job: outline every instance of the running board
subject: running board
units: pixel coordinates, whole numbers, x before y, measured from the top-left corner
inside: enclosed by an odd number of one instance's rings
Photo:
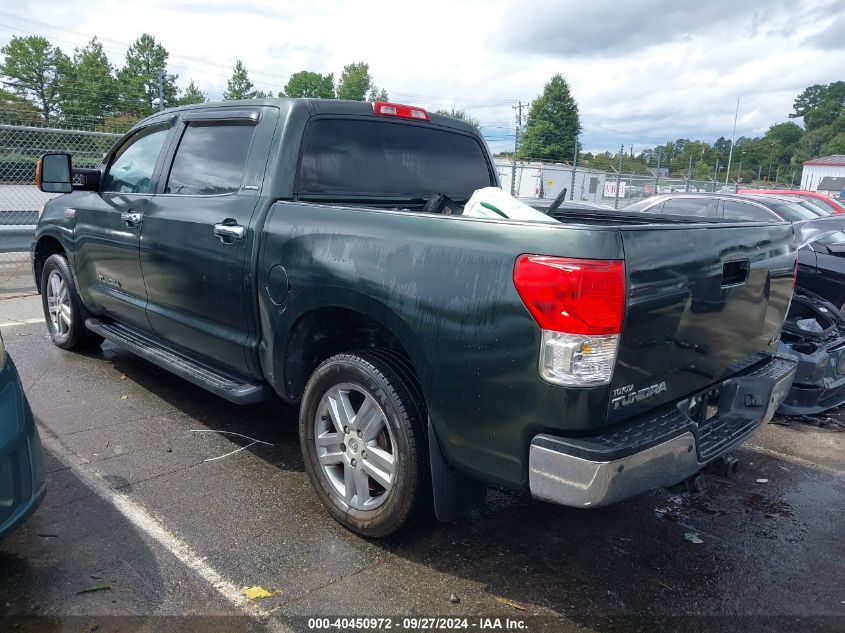
[[[176,375],[229,401],[239,404],[252,404],[265,400],[268,394],[266,385],[245,382],[240,378],[225,374],[220,371],[186,356],[166,348],[158,341],[145,334],[121,324],[96,318],[90,318],[85,321],[86,328],[111,342],[117,346],[171,372]]]

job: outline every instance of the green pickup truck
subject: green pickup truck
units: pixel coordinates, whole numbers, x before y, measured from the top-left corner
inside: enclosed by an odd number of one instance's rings
[[[474,126],[409,105],[322,100],[270,99],[190,106],[164,111],[139,123],[114,146],[99,169],[74,169],[68,154],[46,154],[38,168],[41,189],[63,194],[44,205],[31,252],[51,339],[65,350],[108,340],[232,402],[250,404],[273,396],[300,405],[300,439],[305,467],[320,500],[338,522],[366,536],[386,536],[429,511],[448,521],[478,502],[489,484],[528,491],[536,498],[583,508],[613,503],[651,488],[681,483],[740,443],[772,416],[790,386],[795,361],[777,357],[779,333],[792,296],[796,256],[792,226],[780,222],[734,223],[572,209],[552,211],[542,222],[465,216],[462,207],[477,189],[499,185],[487,147]]]

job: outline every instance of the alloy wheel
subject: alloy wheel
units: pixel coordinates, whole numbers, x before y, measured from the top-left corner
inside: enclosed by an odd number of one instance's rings
[[[317,456],[321,469],[333,492],[350,507],[357,510],[372,510],[384,503],[395,481],[397,466],[397,446],[384,412],[373,396],[361,386],[344,383],[333,387],[323,396],[317,409],[314,438]]]
[[[65,336],[69,332],[72,319],[72,310],[70,300],[69,290],[66,282],[58,271],[53,270],[49,276],[46,290],[48,311],[51,324],[54,331],[58,336]]]

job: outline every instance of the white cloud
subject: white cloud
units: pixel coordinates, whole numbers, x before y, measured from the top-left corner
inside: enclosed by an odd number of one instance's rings
[[[762,10],[757,2],[714,0],[706,4],[656,0],[636,4],[602,0],[526,4],[501,0],[383,4],[339,0],[335,2],[224,1],[145,2],[143,8],[105,0],[66,0],[43,11],[44,4],[22,2],[9,13],[0,12],[0,44],[15,34],[41,33],[66,50],[85,43],[91,33],[99,35],[114,63],[121,64],[128,44],[144,31],[153,34],[171,53],[171,65],[183,87],[191,78],[213,98],[220,98],[235,59],[243,59],[258,89],[280,91],[290,74],[302,69],[339,74],[346,62],[368,61],[376,83],[395,99],[435,108],[456,105],[479,117],[495,151],[512,145],[513,103],[533,99],[553,73],[560,72],[569,80],[584,123],[582,142],[587,149],[615,149],[622,143],[639,147],[681,137],[712,139],[730,135],[737,95],[743,97],[737,135],[760,135],[770,124],[786,120],[794,98],[805,86],[843,79],[838,40],[830,32],[831,25],[845,21],[845,6],[830,0],[775,0]],[[56,29],[11,17],[20,16],[63,28]]]

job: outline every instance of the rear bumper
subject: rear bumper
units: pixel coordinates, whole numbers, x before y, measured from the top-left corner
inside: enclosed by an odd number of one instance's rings
[[[796,364],[793,359],[776,357],[721,383],[717,414],[705,422],[698,422],[688,415],[692,397],[679,401],[658,413],[616,426],[604,434],[583,438],[566,438],[542,434],[533,437],[529,453],[529,484],[532,497],[574,507],[596,507],[615,503],[650,489],[675,484],[694,474],[741,443],[762,424],[769,421],[786,396],[795,373]]]

